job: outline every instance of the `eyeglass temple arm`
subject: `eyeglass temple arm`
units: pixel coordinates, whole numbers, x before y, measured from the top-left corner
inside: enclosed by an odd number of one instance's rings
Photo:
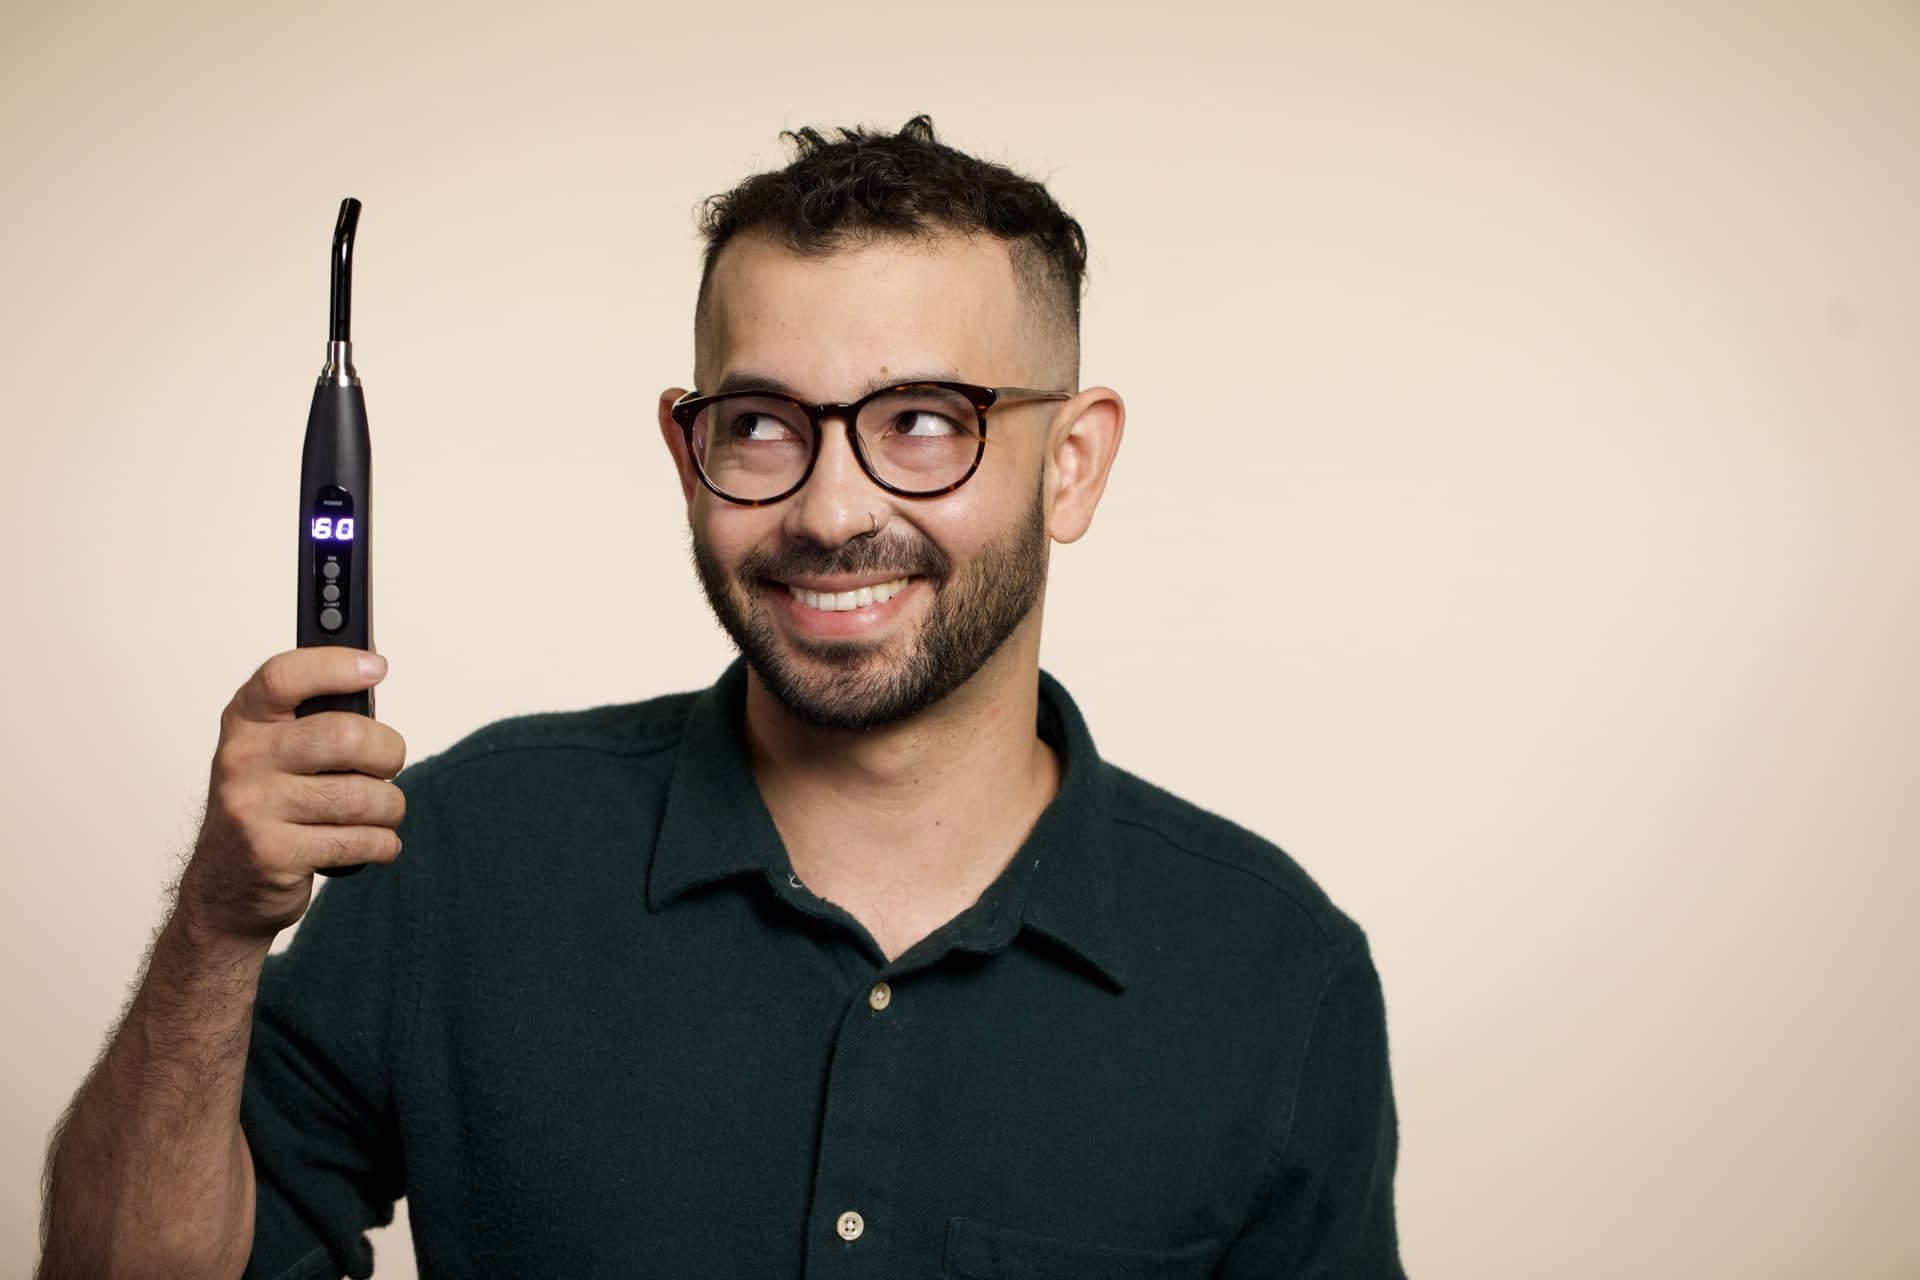
[[[1072,393],[1017,387],[1000,387],[992,389],[996,392],[995,405],[1036,400],[1066,400],[1072,398]]]

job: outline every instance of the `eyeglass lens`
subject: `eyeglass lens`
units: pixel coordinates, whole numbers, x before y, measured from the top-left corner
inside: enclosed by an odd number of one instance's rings
[[[936,492],[958,483],[975,463],[980,448],[980,418],[976,406],[964,395],[944,388],[926,387],[887,392],[863,404],[854,426],[870,468],[885,482],[907,492]],[[691,434],[694,451],[709,482],[731,497],[752,501],[775,497],[792,488],[804,476],[815,445],[813,427],[803,409],[778,397],[734,396],[707,406],[696,416]]]

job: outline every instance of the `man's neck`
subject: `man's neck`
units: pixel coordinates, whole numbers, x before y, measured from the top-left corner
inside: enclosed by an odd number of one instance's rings
[[[745,729],[758,785],[797,875],[812,891],[867,920],[862,907],[911,931],[911,920],[930,928],[973,900],[1004,868],[1058,788],[1062,763],[1036,733],[1038,697],[1037,644],[1010,641],[967,685],[908,721],[865,732],[821,731],[796,720],[749,670]]]

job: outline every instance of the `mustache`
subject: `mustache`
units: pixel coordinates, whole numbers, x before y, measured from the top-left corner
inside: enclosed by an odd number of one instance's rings
[[[752,552],[743,558],[735,572],[738,577],[750,580],[769,579],[783,580],[801,576],[836,577],[884,573],[891,577],[921,576],[943,583],[953,571],[951,558],[925,540],[871,539],[862,537],[832,549],[812,542],[795,542],[779,548]]]

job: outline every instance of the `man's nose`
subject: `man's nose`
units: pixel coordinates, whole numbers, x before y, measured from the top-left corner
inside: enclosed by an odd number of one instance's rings
[[[874,526],[873,513],[885,495],[859,465],[845,417],[827,414],[820,421],[821,436],[819,454],[807,482],[785,504],[787,533],[829,547],[840,546],[856,536],[869,534]]]

